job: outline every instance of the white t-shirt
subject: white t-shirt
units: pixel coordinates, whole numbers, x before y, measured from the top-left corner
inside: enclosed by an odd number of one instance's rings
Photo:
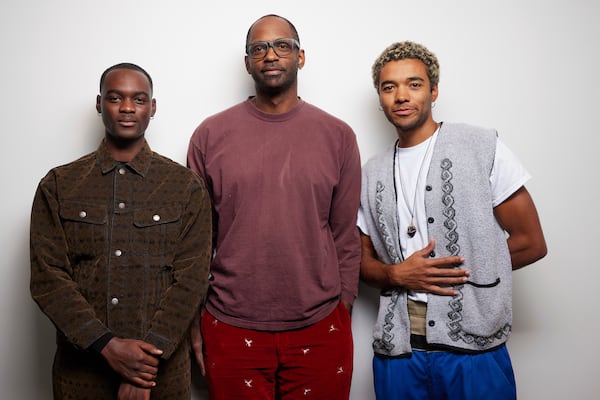
[[[396,149],[395,177],[397,191],[400,240],[402,253],[406,259],[416,251],[425,247],[428,243],[426,214],[425,210],[424,195],[427,175],[439,129],[438,129],[431,138],[413,147]],[[495,158],[490,180],[492,191],[492,203],[494,207],[500,204],[528,181],[532,177],[512,152],[497,138]],[[361,204],[358,213],[357,224],[362,233],[369,235],[365,221],[365,214]],[[406,232],[411,219],[409,207],[413,208],[414,201],[414,224],[417,231],[411,239]],[[423,293],[409,292],[409,298],[418,301],[427,302],[427,295]],[[404,187],[404,194],[400,188]]]

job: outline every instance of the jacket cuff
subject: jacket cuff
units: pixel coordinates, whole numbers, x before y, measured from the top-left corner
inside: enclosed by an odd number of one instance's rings
[[[175,344],[167,338],[154,332],[149,331],[143,340],[146,342],[152,344],[164,352],[160,357],[164,359],[169,359],[170,357],[176,349]]]
[[[111,332],[107,332],[89,346],[89,349],[94,351],[98,353],[100,353],[110,340],[116,336]]]
[[[103,323],[96,319],[93,319],[82,325],[80,329],[70,334],[66,332],[62,332],[67,338],[69,342],[82,349],[88,349],[98,340],[110,331]]]

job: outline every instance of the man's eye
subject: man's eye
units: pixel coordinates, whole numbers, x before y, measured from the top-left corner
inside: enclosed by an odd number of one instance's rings
[[[109,102],[118,102],[120,99],[116,96],[111,96],[107,97],[107,99]]]
[[[286,42],[280,42],[275,44],[278,49],[284,50],[288,50],[290,49],[290,45]]]
[[[147,101],[143,98],[135,98],[134,101],[138,104],[143,104]]]
[[[251,47],[251,53],[256,54],[257,54],[261,53],[265,51],[265,46],[263,45],[256,45]]]
[[[381,90],[385,92],[389,92],[389,91],[393,90],[393,86],[391,85],[386,85],[382,87]]]

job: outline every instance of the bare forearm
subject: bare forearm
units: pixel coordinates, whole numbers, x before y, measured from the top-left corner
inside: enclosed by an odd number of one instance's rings
[[[361,262],[360,277],[363,282],[372,287],[380,289],[386,289],[391,286],[386,269],[391,267],[375,259],[370,258],[363,256]]]
[[[380,289],[386,289],[391,286],[390,279],[386,269],[391,267],[390,266],[380,261],[377,256],[376,252],[371,241],[370,237],[361,233],[360,235],[361,243],[360,279],[368,285]]]
[[[545,256],[547,252],[546,243],[536,208],[530,195],[524,187],[522,187],[501,204],[494,208],[494,212],[497,219],[500,224],[509,235],[507,242],[511,258],[512,268],[514,270],[521,268],[538,260]]]
[[[535,240],[529,237],[525,237],[511,236],[507,241],[510,253],[512,265],[512,269],[515,270],[522,268],[537,261],[542,258],[547,254],[547,249],[543,236],[541,239]]]
[[[151,389],[138,387],[128,382],[122,382],[119,388],[118,395],[118,400],[149,400],[151,395]]]

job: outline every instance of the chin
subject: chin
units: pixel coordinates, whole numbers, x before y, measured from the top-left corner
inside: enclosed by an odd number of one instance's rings
[[[127,133],[120,133],[116,132],[118,133],[113,133],[109,134],[110,138],[114,139],[113,140],[125,143],[126,142],[135,141],[143,137],[145,133],[133,133],[135,134]]]

